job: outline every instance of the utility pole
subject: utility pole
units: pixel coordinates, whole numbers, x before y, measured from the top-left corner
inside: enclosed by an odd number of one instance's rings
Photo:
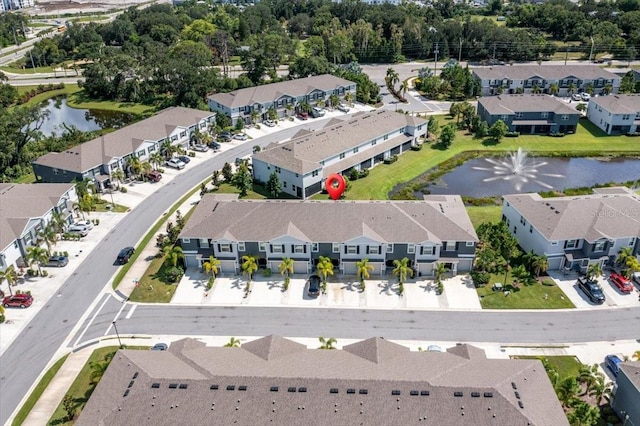
[[[436,75],[437,65],[437,59],[439,51],[439,43],[437,42],[435,42],[434,59],[434,76]]]
[[[462,43],[463,41],[461,37],[459,40],[459,57],[458,61],[459,63],[461,62],[462,48]]]
[[[567,64],[568,57],[569,47],[567,43],[566,50],[564,65],[566,66]]]
[[[493,60],[495,64],[496,54],[496,44],[494,41],[493,48]]]
[[[594,48],[594,40],[593,36],[590,36],[591,43],[591,47],[589,59],[589,63],[593,62],[592,61],[592,59]]]

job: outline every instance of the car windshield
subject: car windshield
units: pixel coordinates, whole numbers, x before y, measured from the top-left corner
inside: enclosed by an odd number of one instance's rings
[[[594,282],[589,282],[588,284],[591,291],[595,293],[601,293],[602,291],[601,287],[598,284]]]

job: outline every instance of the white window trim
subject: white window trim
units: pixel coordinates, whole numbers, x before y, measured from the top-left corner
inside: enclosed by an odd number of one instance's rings
[[[271,252],[274,253],[280,254],[284,253],[284,251],[282,245],[278,244],[272,244],[271,247]]]
[[[358,250],[358,247],[355,245],[347,245],[346,248],[346,254],[348,254],[352,255],[357,254]]]
[[[386,253],[393,253],[394,251],[394,245],[392,244],[387,244],[386,249]]]
[[[230,250],[232,249],[231,244],[227,243],[220,243],[220,250],[218,250],[222,253],[229,253],[233,252]],[[228,250],[224,250],[224,248],[228,248]]]
[[[473,247],[475,243],[472,241],[467,241],[466,244],[467,247]]]
[[[184,238],[182,239],[183,243],[189,243],[191,242],[190,240],[192,239],[188,238]]]
[[[319,250],[319,243],[315,242],[317,243],[312,243],[312,252],[318,252]]]
[[[264,252],[268,251],[267,250],[267,247],[265,242],[259,242],[259,251]]]
[[[415,254],[415,250],[416,248],[415,244],[408,244],[407,249],[407,253],[410,254]]]
[[[333,243],[332,246],[332,252],[335,253],[339,253],[340,251],[340,244],[338,243]]]
[[[238,251],[246,251],[246,249],[245,242],[239,242],[237,243]]]
[[[305,252],[305,250],[304,245],[300,244],[302,245],[294,245],[294,253],[299,254],[304,254]]]

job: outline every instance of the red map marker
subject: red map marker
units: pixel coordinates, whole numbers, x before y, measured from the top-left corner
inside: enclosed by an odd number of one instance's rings
[[[344,179],[341,175],[337,174],[331,174],[327,179],[325,183],[326,189],[330,196],[333,200],[337,200],[341,197],[344,192],[346,188],[346,183]]]

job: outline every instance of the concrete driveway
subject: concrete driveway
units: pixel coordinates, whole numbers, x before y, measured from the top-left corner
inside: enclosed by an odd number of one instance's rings
[[[601,276],[598,280],[606,299],[604,303],[600,305],[593,303],[589,299],[579,288],[577,284],[577,275],[573,274],[565,275],[557,271],[552,271],[548,273],[578,309],[602,309],[614,307],[636,307],[640,306],[640,302],[637,291],[627,294],[622,293],[605,278]]]

